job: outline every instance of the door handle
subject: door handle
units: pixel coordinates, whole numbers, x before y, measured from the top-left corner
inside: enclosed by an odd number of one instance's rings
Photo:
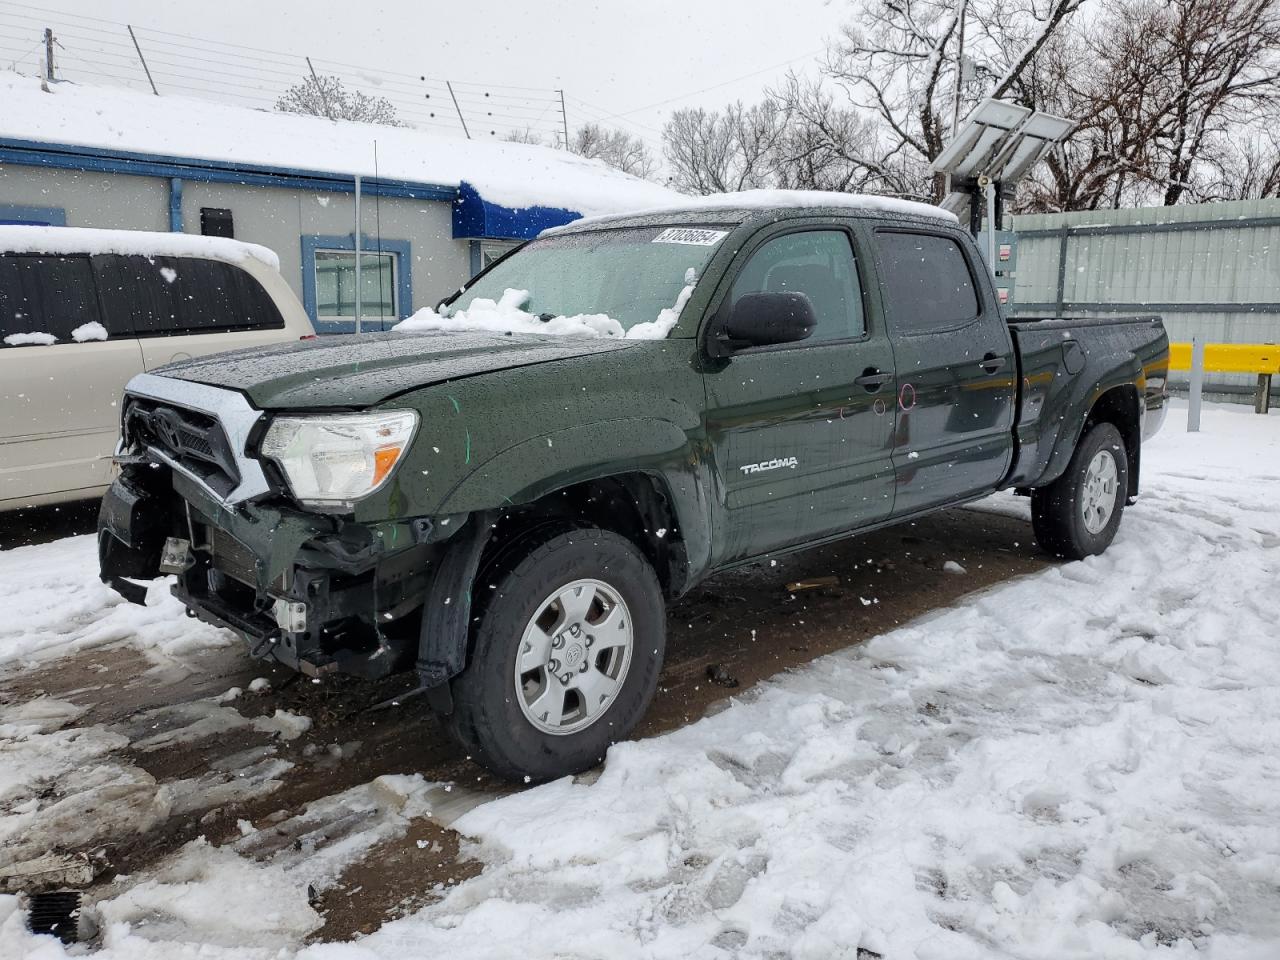
[[[886,383],[892,379],[892,374],[881,372],[878,368],[868,367],[853,381],[871,393],[875,393]]]
[[[1006,361],[1005,357],[996,355],[995,353],[990,352],[985,355],[983,360],[979,362],[979,366],[988,374],[994,374],[1003,368]]]

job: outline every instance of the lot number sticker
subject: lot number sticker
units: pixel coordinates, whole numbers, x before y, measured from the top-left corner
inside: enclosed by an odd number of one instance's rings
[[[650,242],[657,243],[664,243],[713,246],[727,235],[727,231],[692,228],[670,228],[663,231]]]

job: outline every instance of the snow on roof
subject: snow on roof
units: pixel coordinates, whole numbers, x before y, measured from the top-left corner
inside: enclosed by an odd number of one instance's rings
[[[892,197],[824,191],[757,189],[700,196],[678,196],[671,202],[622,214],[604,215],[582,219],[563,227],[556,227],[544,232],[548,233],[612,219],[616,216],[631,216],[723,210],[763,210],[785,208],[833,207],[875,211],[941,220],[950,223],[958,223],[958,218],[952,213],[934,205]]]
[[[265,247],[232,239],[179,233],[65,227],[0,225],[0,253],[87,254],[116,254],[149,256],[199,257],[240,264],[251,258],[274,270],[279,271],[279,261],[276,253]]]
[[[592,217],[672,202],[677,195],[668,189],[561,150],[532,145],[453,138],[413,129],[325,119],[235,106],[184,97],[146,95],[128,90],[60,82],[43,91],[39,80],[12,73],[0,75],[0,137],[185,158],[278,167],[321,173],[374,176],[374,140],[377,144],[378,175],[384,179],[457,187],[464,180],[476,187],[486,200],[509,207],[561,207]]]

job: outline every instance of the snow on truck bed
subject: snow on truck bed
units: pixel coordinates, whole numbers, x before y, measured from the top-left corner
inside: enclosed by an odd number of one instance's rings
[[[1280,417],[1210,406],[1200,434],[1185,434],[1182,407],[1144,452],[1144,492],[1108,553],[1008,583],[752,689],[720,713],[665,736],[614,746],[600,778],[566,779],[478,804],[454,822],[486,869],[425,908],[351,944],[300,945],[317,920],[306,903],[307,861],[265,864],[199,843],[107,904],[102,960],[300,956],[312,960],[397,960],[405,956],[668,958],[852,958],[861,950],[893,960],[1132,958],[1272,960],[1280,953],[1280,666],[1274,586],[1280,579]],[[124,630],[103,630],[111,598],[93,580],[93,539],[0,551],[0,652],[19,634],[24,656],[97,642],[124,638]],[[27,935],[13,899],[0,896],[0,956],[60,958],[77,949]],[[137,621],[131,643],[166,645],[159,604]],[[264,909],[238,909],[235,924],[218,923],[218,904],[241,903],[252,890],[262,890]],[[1026,501],[998,496],[974,508],[1026,516]],[[0,750],[36,750],[31,738]]]

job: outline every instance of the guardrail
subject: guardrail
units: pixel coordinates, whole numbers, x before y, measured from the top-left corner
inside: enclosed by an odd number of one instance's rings
[[[1203,376],[1205,372],[1222,373],[1256,373],[1258,378],[1254,407],[1257,414],[1269,413],[1272,377],[1280,372],[1280,344],[1204,343],[1194,339],[1189,343],[1170,343],[1170,369],[1191,371],[1187,431],[1194,432],[1199,430]]]

